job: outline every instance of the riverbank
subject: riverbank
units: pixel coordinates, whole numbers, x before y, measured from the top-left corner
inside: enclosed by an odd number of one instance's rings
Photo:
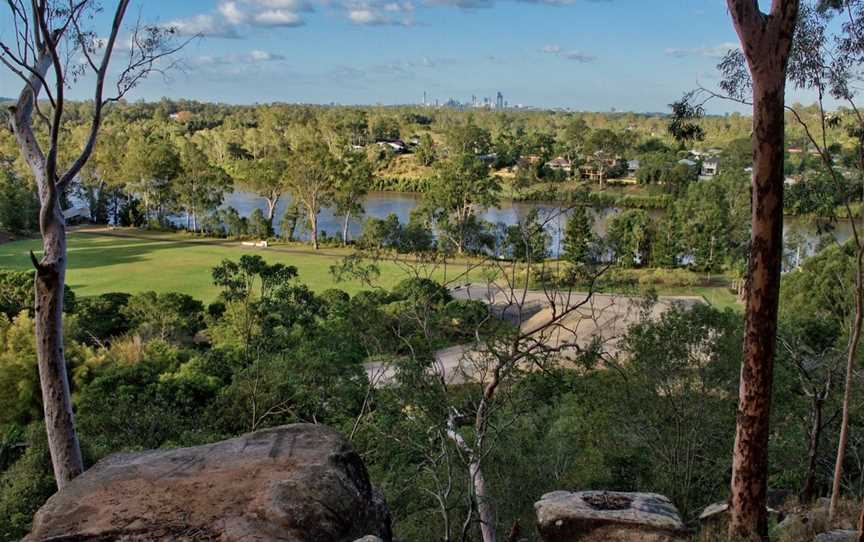
[[[224,259],[237,259],[244,254],[259,254],[271,263],[281,263],[297,267],[300,282],[319,293],[330,288],[337,288],[352,294],[371,288],[357,280],[335,282],[329,268],[354,251],[350,248],[325,247],[318,251],[300,243],[272,245],[265,249],[246,247],[236,240],[206,238],[183,232],[157,232],[128,228],[87,227],[74,229],[69,236],[69,267],[66,281],[78,296],[89,296],[118,291],[136,293],[151,290],[159,292],[179,291],[207,302],[214,301],[219,291],[212,283],[211,270]],[[639,288],[653,288],[661,295],[695,295],[718,307],[736,307],[734,296],[726,285],[719,282],[703,282],[689,286],[681,286],[669,284],[639,284]],[[40,252],[42,242],[38,239],[26,239],[0,245],[0,269],[32,270],[28,251]],[[393,262],[381,261],[379,265],[380,273],[374,284],[388,290],[409,276],[404,267]],[[463,273],[470,261],[462,259],[449,263],[446,272],[450,279]],[[432,272],[432,278],[444,281],[445,269],[440,268]],[[473,280],[469,277],[460,276],[461,281]],[[637,274],[649,274],[650,270],[641,271]]]

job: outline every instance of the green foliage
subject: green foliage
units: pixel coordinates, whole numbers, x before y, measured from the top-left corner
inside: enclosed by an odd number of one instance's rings
[[[185,355],[174,347],[159,341],[147,343],[141,360],[136,363],[110,363],[91,381],[82,387],[77,403],[78,423],[82,436],[90,445],[98,458],[113,450],[132,450],[156,448],[167,445],[183,445],[197,442],[200,437],[196,435],[207,428],[200,421],[217,392],[217,381],[213,378],[196,372],[184,361]]]
[[[35,299],[34,271],[17,271],[0,269],[0,312],[11,318],[17,315],[24,309],[32,312]],[[74,293],[67,284],[64,293],[64,312],[74,312],[76,305],[76,299]]]
[[[608,240],[619,264],[625,267],[643,267],[649,265],[651,261],[651,250],[652,240],[655,233],[653,222],[647,212],[639,210],[626,210],[612,218],[608,225]]]
[[[841,246],[830,246],[814,256],[804,261],[800,268],[784,275],[782,282],[780,307],[782,313],[792,315],[799,314],[828,319],[838,325],[847,322],[854,310],[852,290],[854,286],[854,271],[855,267],[854,248],[851,242]]]
[[[115,292],[81,299],[76,302],[75,321],[74,327],[78,333],[76,339],[84,344],[96,345],[108,342],[113,338],[124,334],[131,329],[131,324],[124,310],[129,303],[131,296],[126,293]]]
[[[621,382],[611,388],[610,403],[617,420],[611,436],[625,446],[644,450],[650,467],[646,486],[670,497],[687,518],[724,493],[734,431],[741,335],[740,317],[730,311],[720,312],[698,304],[690,310],[673,309],[663,314],[658,322],[647,320],[630,329],[622,346],[627,355],[626,361],[618,367]]]
[[[0,314],[0,428],[10,423],[20,423],[25,424],[40,417],[42,406],[38,377],[34,322],[25,310],[11,321],[4,315]]]
[[[40,423],[35,423],[28,427],[24,441],[26,452],[5,472],[0,471],[0,542],[14,542],[20,540],[29,532],[34,513],[56,490],[44,426]]]
[[[400,282],[393,288],[392,295],[397,298],[403,300],[408,301],[414,304],[444,305],[451,301],[452,297],[448,289],[440,284],[432,280],[424,278],[409,278]]]
[[[466,153],[451,157],[439,163],[433,183],[425,194],[419,212],[426,215],[437,228],[444,240],[459,253],[467,251],[479,251],[482,245],[482,227],[476,216],[476,210],[496,205],[499,200],[500,183],[498,178],[490,175],[488,165],[472,154]],[[461,144],[469,146],[476,143],[464,142]]]
[[[132,296],[122,310],[122,314],[129,320],[132,330],[147,338],[151,337],[166,341],[191,341],[195,334],[204,327],[204,308],[202,303],[185,294],[172,292],[161,294],[151,291]]]
[[[260,209],[255,209],[250,216],[248,220],[248,234],[257,239],[268,239],[272,234],[272,226],[271,221],[266,218],[263,211]]]
[[[539,211],[533,207],[525,218],[520,220],[518,224],[506,228],[504,242],[506,253],[516,260],[526,262],[542,262],[550,255],[551,235],[546,229],[544,223],[540,218]]]
[[[565,260],[576,265],[589,264],[596,256],[593,251],[595,239],[593,231],[593,219],[588,208],[583,205],[576,205],[568,216],[564,231],[563,251],[562,255]]]
[[[719,180],[708,180],[690,185],[686,197],[677,203],[676,216],[681,233],[682,249],[693,258],[694,265],[698,268],[708,270],[717,270],[729,257],[732,249],[729,234],[731,227],[731,216],[726,191]]]
[[[0,169],[0,230],[16,234],[38,231],[38,217],[39,203],[33,188],[25,181],[16,177],[13,173],[5,169]]]

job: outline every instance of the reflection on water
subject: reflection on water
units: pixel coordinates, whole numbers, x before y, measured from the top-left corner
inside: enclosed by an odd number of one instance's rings
[[[549,221],[548,228],[552,238],[552,254],[558,254],[566,219],[566,207],[553,203],[534,203],[502,201],[498,207],[484,211],[481,215],[485,221],[514,225],[533,208],[540,208],[541,218]],[[353,239],[361,233],[363,220],[368,217],[383,218],[392,213],[397,215],[402,223],[407,223],[412,211],[419,203],[420,194],[389,192],[373,192],[366,197],[363,204],[365,213],[362,217],[353,217],[349,222],[349,233]],[[815,226],[808,221],[794,217],[786,217],[784,224],[784,237],[794,233],[806,240],[802,256],[813,252],[819,244],[820,234]],[[266,202],[261,198],[247,192],[236,192],[226,197],[224,206],[232,206],[243,216],[249,216],[256,208],[266,212]],[[319,216],[319,231],[324,231],[331,236],[340,236],[344,217],[334,216],[332,209],[324,209]],[[615,208],[595,209],[595,234],[605,235],[608,221],[622,210]],[[846,241],[852,234],[849,222],[841,221],[830,235],[840,242]],[[274,223],[278,233],[279,223],[290,198],[286,196],[282,198],[277,206]],[[297,238],[308,239],[309,233],[298,225]],[[652,210],[648,213],[654,218],[662,217],[664,211]]]

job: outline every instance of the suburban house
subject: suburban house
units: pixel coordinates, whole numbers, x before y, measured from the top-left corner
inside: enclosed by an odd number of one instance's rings
[[[608,178],[609,170],[613,168],[619,164],[621,158],[608,156],[603,151],[598,151],[581,166],[579,168],[581,178],[591,181],[601,181]]]
[[[685,165],[692,168],[696,168],[699,164],[695,161],[688,159],[684,158],[686,159],[682,159],[677,162],[680,165]]]
[[[89,207],[86,205],[81,205],[76,207],[72,207],[63,211],[63,217],[68,225],[82,224],[91,222],[91,213]]]
[[[719,159],[716,157],[709,157],[702,161],[701,176],[706,177],[712,177],[716,175],[719,171]]]
[[[632,160],[628,160],[627,167],[629,176],[635,175],[639,169],[641,165],[640,161],[635,159],[630,159]]]
[[[382,147],[388,147],[397,154],[402,154],[408,152],[408,147],[404,141],[400,140],[387,140],[385,141],[378,141],[377,144]]]
[[[568,172],[572,171],[572,163],[569,159],[562,157],[558,157],[545,163],[545,166],[552,170],[560,170]]]

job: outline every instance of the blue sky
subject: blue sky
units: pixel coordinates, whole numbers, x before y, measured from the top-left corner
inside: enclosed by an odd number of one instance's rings
[[[143,21],[175,26],[182,33],[204,35],[181,52],[185,69],[146,81],[130,95],[130,99],[186,98],[234,103],[292,102],[358,104],[396,104],[421,102],[425,91],[430,99],[493,97],[500,90],[508,103],[596,111],[666,111],[666,105],[699,82],[711,86],[718,57],[738,42],[723,0],[140,0],[128,19],[134,19],[139,9]],[[0,95],[17,94],[18,82],[5,70],[0,77]],[[0,38],[9,38],[9,22],[1,21]]]

